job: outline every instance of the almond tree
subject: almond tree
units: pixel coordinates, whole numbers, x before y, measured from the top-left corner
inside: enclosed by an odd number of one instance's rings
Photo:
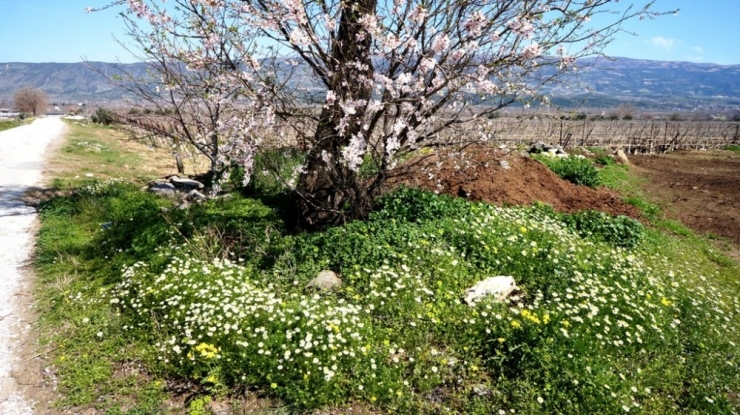
[[[573,68],[580,57],[600,54],[627,19],[653,18],[663,13],[652,12],[653,0],[622,8],[619,12],[610,7],[616,0],[176,0],[165,3],[157,0],[119,0],[108,6],[124,6],[133,44],[158,61],[156,73],[173,106],[181,105],[192,119],[214,112],[213,105],[218,105],[218,116],[198,134],[197,140],[211,140],[214,157],[243,163],[249,171],[254,152],[260,148],[267,127],[280,123],[294,127],[307,148],[306,162],[299,170],[295,191],[303,224],[310,226],[365,216],[396,161],[420,149],[488,141],[484,130],[465,129],[468,124],[517,101],[547,101],[537,91]],[[599,26],[588,21],[598,16]],[[360,167],[374,174],[359,174]],[[173,81],[173,71],[182,78]]]
[[[37,88],[26,87],[19,90],[14,93],[14,108],[21,113],[31,113],[34,117],[44,112],[47,107],[47,97],[45,93]]]

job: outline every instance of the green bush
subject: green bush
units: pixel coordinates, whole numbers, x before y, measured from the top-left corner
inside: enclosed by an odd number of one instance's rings
[[[584,158],[570,157],[559,158],[544,156],[536,156],[535,158],[544,164],[557,175],[561,178],[578,185],[584,185],[590,187],[595,188],[601,184],[598,171],[590,161]]]
[[[563,221],[580,235],[609,243],[613,245],[628,248],[635,247],[642,239],[644,232],[644,227],[640,222],[625,216],[612,216],[600,211],[583,211],[573,214],[563,216]]]
[[[447,217],[457,216],[461,213],[469,211],[470,205],[461,199],[446,195],[436,195],[430,192],[415,188],[403,187],[377,200],[376,211],[371,214],[371,218],[379,220],[384,219],[393,219],[411,222],[419,222]]]
[[[605,155],[597,157],[594,161],[594,163],[604,166],[609,166],[617,164],[613,157]]]
[[[95,112],[91,117],[92,122],[97,124],[108,125],[113,124],[118,119],[118,115],[112,111],[102,107],[98,107]]]
[[[265,151],[255,154],[253,171],[249,183],[246,187],[243,186],[244,170],[239,167],[232,171],[230,181],[234,188],[246,195],[252,194],[273,195],[290,191],[297,181],[298,169],[305,161],[306,153],[296,148],[284,148]]]

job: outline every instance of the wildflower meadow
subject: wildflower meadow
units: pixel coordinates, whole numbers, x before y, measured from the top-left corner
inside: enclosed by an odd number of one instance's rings
[[[179,211],[120,182],[90,186],[41,208],[46,217],[92,215],[108,224],[92,231],[86,255],[97,258],[106,278],[64,295],[65,301],[81,302],[83,310],[110,309],[109,317],[84,316],[91,326],[104,320],[105,336],[120,336],[132,342],[150,372],[164,379],[186,379],[197,384],[204,395],[218,397],[240,390],[254,390],[299,409],[364,405],[393,413],[735,413],[740,385],[737,350],[740,309],[738,280],[723,278],[707,264],[682,255],[667,237],[632,219],[599,214],[560,215],[547,206],[499,207],[403,188],[384,197],[370,219],[311,233],[287,233],[275,210],[254,199],[237,197]],[[513,276],[519,288],[504,302],[486,298],[471,304],[464,301],[466,290],[479,281],[494,275]],[[343,284],[334,290],[320,290],[307,285],[322,270],[336,271]],[[198,227],[207,220],[213,228]]]

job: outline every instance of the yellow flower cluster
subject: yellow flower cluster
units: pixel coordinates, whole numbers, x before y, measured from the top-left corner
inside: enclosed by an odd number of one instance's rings
[[[542,319],[541,319],[536,315],[538,314],[533,313],[526,309],[525,309],[520,312],[522,318],[531,321],[536,324],[548,324],[550,320],[550,317],[548,313],[543,314]]]
[[[211,359],[217,356],[219,350],[214,346],[210,344],[206,343],[201,343],[195,347],[195,350],[200,353],[201,356],[207,359]]]

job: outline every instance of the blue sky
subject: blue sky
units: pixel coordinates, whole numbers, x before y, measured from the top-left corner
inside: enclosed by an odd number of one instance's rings
[[[84,9],[89,6],[97,7],[107,4],[108,0],[0,0],[0,62],[78,62],[84,58],[94,61],[117,61],[130,62],[134,59],[114,41],[113,37],[124,39],[121,19],[111,10],[86,15]],[[657,0],[656,9],[661,10],[682,9],[678,15],[664,16],[656,20],[630,21],[624,28],[637,33],[637,37],[623,33],[605,50],[609,55],[645,59],[702,62],[724,64],[740,64],[740,23],[740,0]],[[619,4],[630,4],[628,0],[622,0]]]

